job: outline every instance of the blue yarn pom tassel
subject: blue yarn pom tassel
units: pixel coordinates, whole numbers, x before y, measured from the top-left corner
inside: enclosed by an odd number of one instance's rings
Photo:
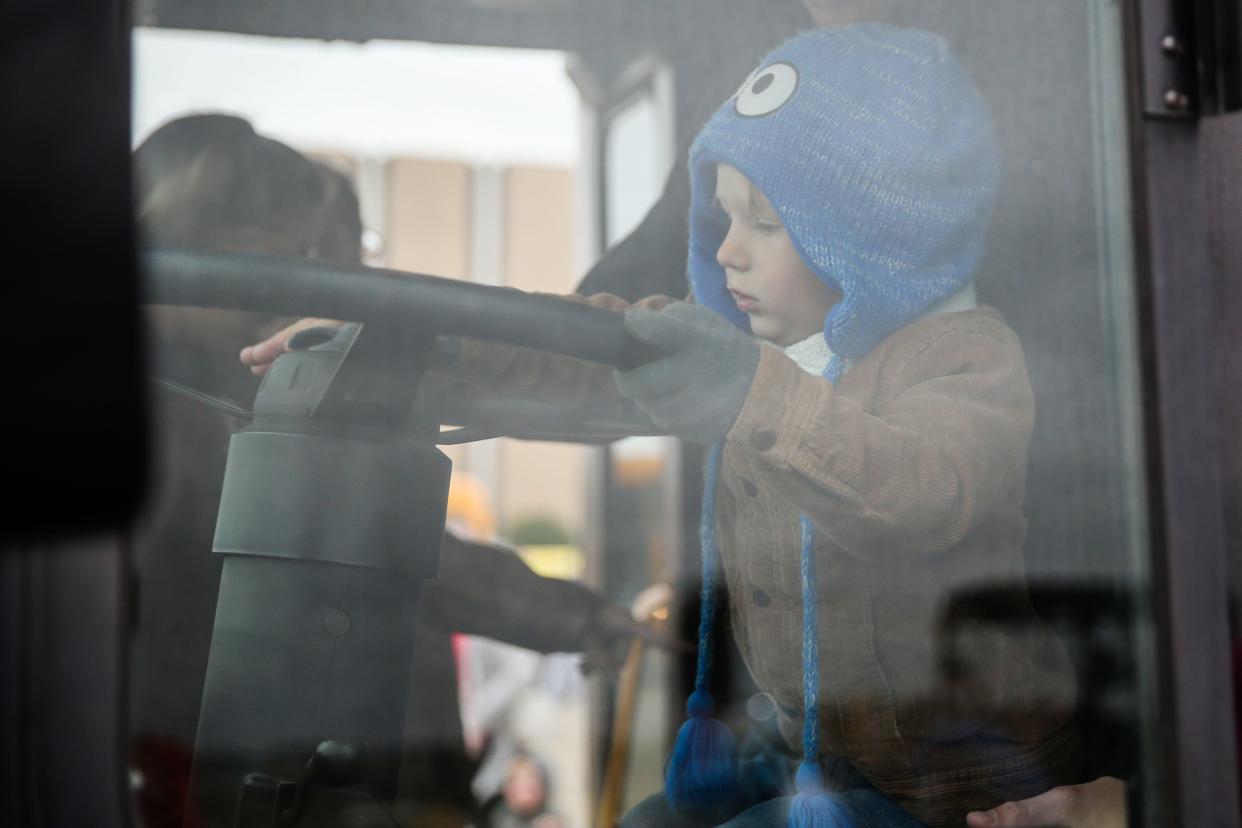
[[[724,444],[718,443],[712,447],[707,460],[701,525],[702,563],[701,605],[695,688],[687,703],[688,719],[680,729],[666,770],[665,791],[670,808],[683,815],[704,814],[729,809],[739,798],[737,746],[734,737],[725,724],[713,718],[714,704],[708,691],[713,645],[716,555],[715,520],[715,492]]]
[[[797,775],[797,784],[798,794],[792,801],[788,824],[790,828],[854,828],[854,822],[841,804],[826,792],[821,769],[817,761],[811,762],[804,761],[800,766]]]
[[[738,764],[736,742],[731,732],[723,722],[712,718],[714,712],[711,696],[697,689],[688,699],[689,718],[680,728],[666,771],[666,796],[672,811],[683,814],[699,814],[729,807],[737,798],[739,790],[737,771]]]

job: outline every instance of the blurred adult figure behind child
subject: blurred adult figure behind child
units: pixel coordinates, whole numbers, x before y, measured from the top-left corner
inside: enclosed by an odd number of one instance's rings
[[[210,553],[229,439],[243,422],[159,387],[152,392],[153,425],[150,497],[133,535],[136,623],[131,651],[130,722],[138,780],[137,804],[147,826],[181,825],[220,573],[220,562]],[[256,134],[246,120],[212,113],[176,119],[157,130],[134,152],[135,202],[142,243],[149,247],[188,247],[222,251],[270,253],[353,263],[359,260],[361,229],[357,202],[347,178],[280,143]],[[248,406],[259,382],[230,358],[248,338],[279,328],[281,320],[267,315],[197,308],[157,307],[148,308],[149,373]]]
[[[146,826],[181,825],[220,576],[220,562],[211,551],[229,438],[243,423],[159,386],[154,399],[156,430],[150,502],[134,536],[137,603],[130,695],[138,803]],[[458,710],[456,671],[449,634],[454,631],[485,635],[540,652],[611,653],[613,639],[643,633],[627,614],[580,584],[537,576],[510,550],[445,534],[439,579],[425,584],[414,644],[417,675],[407,713],[397,807],[404,819],[419,825],[464,825],[477,810],[470,788],[475,763],[466,753]],[[178,119],[155,131],[136,152],[138,218],[145,246],[257,253],[359,264],[361,231],[358,202],[346,176],[258,133],[243,119],[211,113]],[[248,406],[259,380],[234,360],[240,347],[285,326],[291,320],[232,311],[162,307],[151,309],[152,374]],[[197,824],[191,811],[184,824]]]
[[[134,761],[140,771],[139,806],[148,827],[181,825],[222,564],[211,550],[229,439],[244,423],[159,387],[153,396],[156,430],[152,498],[134,538],[138,613],[132,652],[131,731],[134,735]],[[204,114],[175,119],[152,134],[136,151],[137,212],[145,246],[269,254],[359,264],[361,223],[354,188],[345,176],[255,131],[246,120],[224,114]],[[463,825],[476,806],[468,785],[475,768],[466,755],[456,717],[455,669],[447,632],[420,623],[414,637],[420,673],[417,702],[409,709],[401,786],[403,799],[417,807],[425,824]],[[266,315],[196,308],[158,307],[150,309],[153,374],[249,407],[259,380],[235,363],[241,345],[290,321]],[[447,604],[429,591],[425,603]]]

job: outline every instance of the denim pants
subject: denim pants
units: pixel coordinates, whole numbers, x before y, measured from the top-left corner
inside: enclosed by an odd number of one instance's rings
[[[624,815],[620,822],[620,828],[703,828],[708,825],[723,828],[786,828],[793,799],[792,788],[787,774],[778,786],[750,786],[753,795],[730,813],[718,813],[708,817],[689,817],[672,812],[662,792],[647,798]],[[825,764],[825,781],[832,797],[843,806],[858,828],[925,828],[923,824],[874,788],[847,763],[829,760]]]
[[[856,789],[829,794],[845,807],[857,828],[924,828],[923,824],[874,789]],[[713,824],[678,815],[670,811],[662,793],[648,798],[624,815],[620,823],[621,828],[701,828]],[[786,828],[793,796],[783,796],[753,805],[723,822],[718,823],[719,828]]]

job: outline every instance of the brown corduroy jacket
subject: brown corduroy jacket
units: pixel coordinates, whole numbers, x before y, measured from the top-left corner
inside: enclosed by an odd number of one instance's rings
[[[802,671],[799,515],[806,514],[815,524],[819,603],[821,748],[851,761],[874,785],[928,825],[964,825],[964,814],[1079,780],[1080,752],[1070,721],[1077,691],[1066,650],[1034,613],[1027,594],[1023,562],[1025,461],[1035,411],[1020,343],[995,310],[981,308],[923,318],[896,332],[851,366],[836,385],[804,371],[777,348],[763,347],[751,390],[725,442],[716,506],[719,543],[737,643],[756,682],[779,706],[781,728],[793,752],[801,745]],[[617,398],[610,370],[586,363],[469,341],[459,354],[458,370],[498,392],[577,403]],[[589,302],[619,311],[629,304],[602,294]],[[676,300],[655,296],[639,304],[656,309]]]

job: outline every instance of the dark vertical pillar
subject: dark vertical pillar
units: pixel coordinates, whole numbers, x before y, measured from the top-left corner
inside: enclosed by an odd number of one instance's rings
[[[1228,577],[1222,515],[1221,432],[1218,387],[1221,345],[1229,336],[1218,327],[1208,229],[1207,172],[1202,130],[1196,121],[1145,120],[1139,125],[1138,182],[1140,221],[1139,253],[1148,278],[1144,325],[1147,366],[1149,455],[1154,539],[1153,581],[1164,603],[1161,622],[1168,734],[1167,767],[1173,799],[1170,824],[1237,826],[1239,821],[1227,596]]]

